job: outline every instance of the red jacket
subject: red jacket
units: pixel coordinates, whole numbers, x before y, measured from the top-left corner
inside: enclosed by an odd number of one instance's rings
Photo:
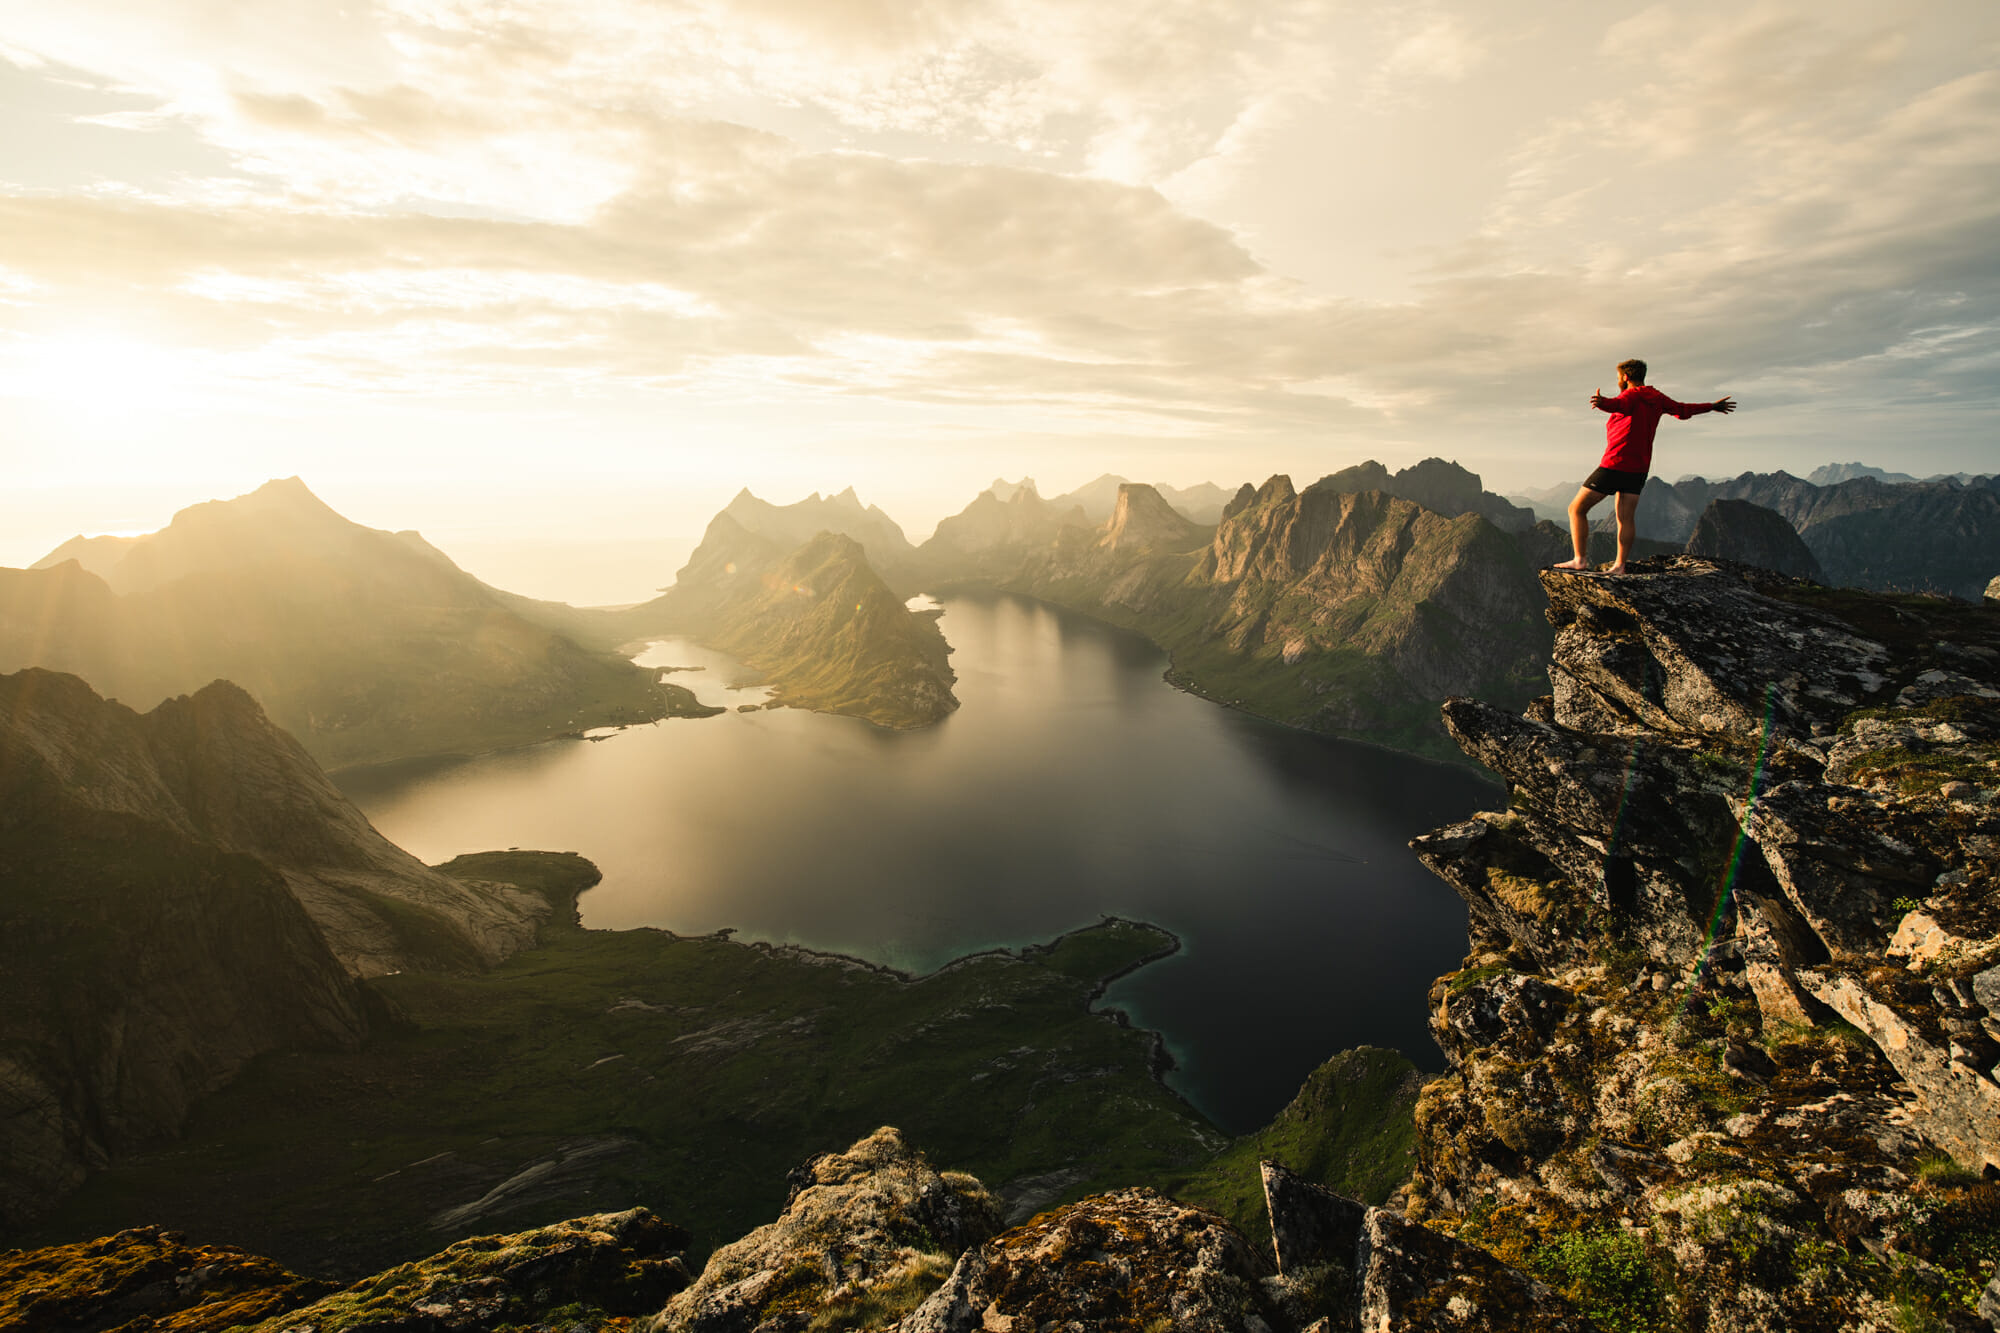
[[[1611,414],[1607,427],[1607,446],[1600,465],[1609,469],[1641,473],[1649,473],[1655,436],[1660,418],[1670,414],[1681,420],[1714,410],[1714,403],[1685,404],[1674,401],[1650,385],[1635,385],[1599,405],[1600,410]]]

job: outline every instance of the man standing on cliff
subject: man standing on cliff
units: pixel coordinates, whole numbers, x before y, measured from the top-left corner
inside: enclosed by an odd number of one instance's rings
[[[1579,571],[1591,569],[1587,556],[1590,511],[1609,494],[1616,494],[1617,559],[1603,573],[1624,574],[1636,535],[1636,508],[1650,468],[1653,444],[1661,416],[1670,414],[1682,420],[1710,411],[1727,414],[1737,407],[1729,394],[1712,403],[1679,404],[1646,383],[1647,367],[1645,361],[1631,358],[1616,367],[1620,393],[1610,398],[1597,391],[1590,397],[1592,406],[1611,415],[1607,425],[1607,445],[1599,467],[1585,480],[1568,509],[1575,558],[1552,568]]]

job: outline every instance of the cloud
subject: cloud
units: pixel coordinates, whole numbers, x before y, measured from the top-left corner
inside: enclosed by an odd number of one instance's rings
[[[1638,352],[1693,396],[1751,382],[1802,403],[1845,392],[1992,404],[2000,290],[1999,12],[1969,4],[1947,42],[1918,20],[1862,5],[1779,1],[1611,13],[1583,5],[1510,32],[1480,26],[1472,7],[1174,0],[1123,12],[1046,0],[479,3],[379,0],[337,24],[319,7],[274,5],[205,27],[169,0],[122,9],[80,0],[79,14],[35,11],[7,43],[82,68],[124,92],[119,123],[193,126],[244,174],[76,192],[21,187],[0,196],[10,282],[0,286],[0,329],[24,330],[64,309],[119,309],[126,323],[230,354],[210,372],[370,393],[645,392],[822,395],[986,410],[1034,404],[1130,430],[1500,432],[1587,393],[1600,366]],[[1404,265],[1403,291],[1367,299],[1292,275],[1263,242],[1304,199],[1365,218],[1384,236],[1447,237]],[[1349,243],[1302,228],[1293,255]],[[1456,230],[1436,221],[1441,196],[1469,220]]]

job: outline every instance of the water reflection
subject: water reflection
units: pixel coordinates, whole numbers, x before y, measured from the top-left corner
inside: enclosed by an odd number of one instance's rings
[[[1041,604],[1006,596],[954,594],[943,599],[962,709],[924,732],[889,732],[849,719],[780,709],[637,727],[600,743],[558,742],[485,758],[356,773],[343,783],[385,834],[429,862],[496,846],[574,849],[599,863],[606,879],[583,899],[585,924],[602,929],[653,925],[692,934],[733,926],[749,937],[807,943],[921,972],[970,950],[1040,939],[1112,912],[1158,922],[1183,936],[1185,951],[1116,985],[1109,999],[1165,1033],[1182,1067],[1175,1084],[1228,1129],[1252,1128],[1280,1108],[1310,1068],[1336,1049],[1365,1042],[1396,1046],[1427,1066],[1438,1060],[1424,1027],[1424,990],[1464,952],[1464,909],[1453,894],[1418,866],[1404,844],[1412,834],[1496,801],[1499,791],[1458,770],[1288,731],[1181,694],[1161,681],[1165,659],[1142,639]],[[730,661],[692,645],[664,642],[639,659],[649,665],[702,667],[667,677],[723,707],[756,700]]]

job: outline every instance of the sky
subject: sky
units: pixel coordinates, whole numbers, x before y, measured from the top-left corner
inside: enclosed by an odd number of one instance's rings
[[[524,592],[582,602],[632,601],[667,583],[709,515],[744,485],[779,504],[852,485],[919,540],[996,477],[1032,476],[1050,496],[1105,472],[1176,485],[1312,478],[1362,460],[1456,459],[1503,493],[1572,482],[1597,461],[1603,424],[1586,400],[1634,355],[1670,395],[1699,402],[1733,392],[1743,410],[1665,426],[1655,471],[1720,476],[1856,460],[1915,474],[2000,470],[2000,7],[1990,0],[1456,3],[1014,0],[20,0],[0,6],[0,564],[29,564],[72,534],[155,530],[179,507],[294,474],[357,522],[419,530],[479,575]]]

